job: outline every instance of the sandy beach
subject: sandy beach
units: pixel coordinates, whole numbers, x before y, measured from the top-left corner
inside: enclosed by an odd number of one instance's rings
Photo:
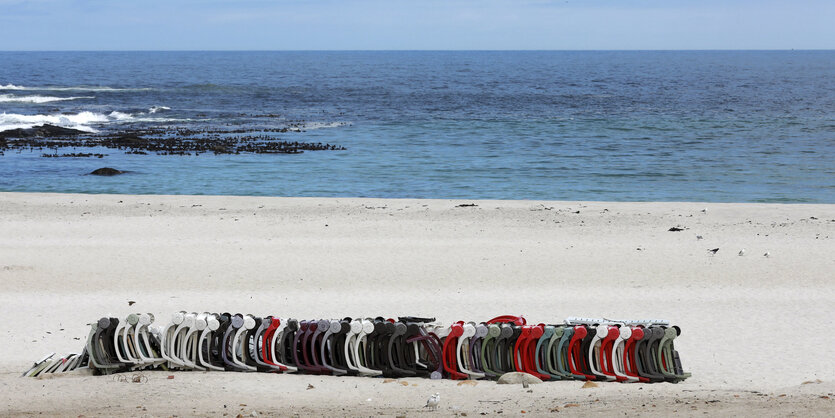
[[[430,414],[421,408],[429,394],[441,392],[439,415],[519,414],[620,415],[683,413],[693,415],[835,415],[835,335],[827,325],[835,313],[835,205],[424,200],[0,193],[0,303],[4,317],[4,343],[0,352],[0,415],[147,416],[239,414],[385,416]],[[432,315],[444,322],[487,319],[500,314],[522,314],[531,322],[559,322],[569,316],[668,319],[684,330],[676,343],[685,367],[694,376],[681,384],[630,385],[610,383],[584,390],[581,382],[554,382],[531,386],[530,390],[481,380],[474,385],[443,381],[230,373],[146,372],[142,383],[125,383],[112,376],[71,375],[45,379],[20,378],[20,373],[44,354],[80,351],[90,322],[106,314],[122,317],[132,312],[154,312],[161,319],[178,310],[246,312],[298,317]]]

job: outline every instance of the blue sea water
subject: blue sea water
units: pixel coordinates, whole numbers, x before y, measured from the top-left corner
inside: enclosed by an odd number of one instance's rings
[[[162,194],[220,194],[290,196],[348,196],[401,198],[536,199],[636,201],[783,202],[835,203],[835,51],[481,52],[356,52],[0,52],[0,130],[46,123],[102,132],[143,127],[261,129],[300,124],[304,131],[274,134],[284,140],[332,143],[348,148],[343,151],[320,151],[289,155],[260,154],[179,156],[129,155],[114,149],[74,149],[60,152],[102,152],[105,158],[42,158],[43,150],[7,150],[0,158],[0,191]],[[104,178],[85,174],[104,165],[132,172],[126,175]]]

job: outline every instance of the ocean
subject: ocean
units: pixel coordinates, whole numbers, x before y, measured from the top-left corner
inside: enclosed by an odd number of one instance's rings
[[[99,135],[142,129],[246,132],[273,140],[334,144],[344,149],[285,154],[261,153],[179,155],[135,154],[108,147],[6,148],[0,158],[0,191],[90,193],[179,194],[416,198],[835,203],[835,51],[756,51],[504,52],[349,52],[0,52],[0,131],[49,123]],[[86,175],[101,166],[129,172],[112,178]],[[46,158],[44,154],[95,153],[103,156]]]

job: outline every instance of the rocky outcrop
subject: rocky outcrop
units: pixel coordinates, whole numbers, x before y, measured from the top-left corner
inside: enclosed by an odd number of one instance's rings
[[[43,125],[30,128],[20,128],[4,131],[0,131],[0,139],[11,138],[40,138],[51,137],[74,136],[88,133],[83,131],[74,129],[47,124]]]
[[[192,130],[184,129],[152,128],[111,133],[92,133],[50,125],[44,125],[39,127],[12,130],[0,132],[0,146],[5,142],[5,149],[49,149],[57,152],[62,149],[96,148],[100,147],[123,150],[126,154],[189,155],[198,155],[206,153],[221,154],[298,154],[308,151],[337,151],[346,149],[337,145],[283,140],[271,134],[275,129],[237,130]]]
[[[104,167],[95,170],[88,174],[100,176],[112,176],[122,174],[126,173],[125,172],[112,168],[108,167]]]

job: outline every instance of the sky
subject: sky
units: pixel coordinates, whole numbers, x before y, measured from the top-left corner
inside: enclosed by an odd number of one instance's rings
[[[0,0],[0,50],[599,50],[674,49],[835,49],[835,0],[410,0]]]

